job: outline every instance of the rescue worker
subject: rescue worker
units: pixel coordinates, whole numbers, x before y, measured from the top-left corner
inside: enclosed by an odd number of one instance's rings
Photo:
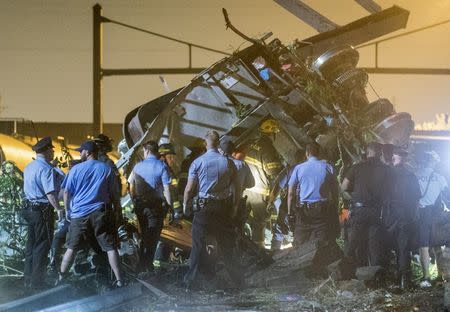
[[[274,146],[270,137],[279,132],[278,123],[273,119],[267,119],[259,126],[259,137],[249,145],[249,150],[247,151],[245,160],[249,166],[255,181],[255,186],[245,191],[245,195],[247,195],[247,202],[251,210],[252,217],[249,221],[252,231],[252,237],[253,241],[263,248],[265,244],[265,226],[270,214],[267,209],[268,203],[268,197],[274,181],[277,176],[283,168],[279,155]]]
[[[48,255],[53,237],[54,221],[54,209],[58,212],[58,220],[65,218],[58,201],[58,192],[60,187],[58,178],[53,166],[50,163],[54,156],[52,141],[50,137],[45,137],[37,142],[32,148],[36,155],[36,159],[26,166],[24,170],[24,191],[26,199],[24,205],[23,216],[28,224],[28,236],[25,251],[25,258],[24,281],[26,287],[38,288],[45,285],[45,274],[48,261]]]
[[[277,214],[277,218],[272,230],[272,235],[271,250],[277,250],[281,249],[284,240],[289,231],[289,230],[294,231],[295,222],[295,218],[287,213],[287,204],[288,184],[293,171],[296,166],[305,159],[305,151],[298,150],[294,156],[293,165],[284,168],[279,174],[274,183],[274,185],[269,196],[269,210],[274,210]]]
[[[66,210],[66,214],[70,209],[70,218],[69,233],[67,243],[67,249],[63,257],[59,276],[56,283],[62,283],[66,277],[76,252],[80,248],[87,237],[94,236],[103,251],[107,253],[108,260],[116,279],[113,285],[116,287],[120,287],[124,286],[119,266],[119,257],[117,249],[117,236],[112,220],[114,216],[111,205],[118,193],[115,177],[113,170],[103,162],[97,160],[97,144],[93,141],[86,141],[77,149],[81,154],[81,159],[83,162],[77,165],[70,170],[62,185],[64,189],[64,203]]]
[[[175,164],[176,158],[175,160],[176,155],[174,147],[171,143],[165,143],[160,145],[158,151],[160,155],[161,159],[167,165],[171,179],[170,188],[171,198],[172,202],[169,203],[172,210],[172,220],[179,220],[182,215],[182,209],[180,200],[178,194],[178,186],[179,180],[175,172]]]
[[[385,266],[385,254],[383,246],[384,228],[382,222],[383,214],[389,206],[393,180],[391,168],[381,161],[381,144],[373,142],[368,144],[366,151],[366,160],[350,168],[342,182],[341,189],[344,192],[350,192],[351,203],[349,223],[350,227],[348,235],[348,239],[344,247],[345,263],[348,263],[350,269],[354,269],[358,266],[362,266],[367,265],[365,260],[358,256],[358,252],[364,252],[368,255],[369,265],[374,266]]]
[[[410,252],[412,243],[411,239],[415,230],[415,221],[418,207],[418,203],[421,196],[419,184],[415,175],[407,167],[408,152],[400,148],[394,148],[392,154],[393,174],[394,180],[389,213],[387,215],[387,220],[386,224],[390,240],[394,242],[394,248],[396,252],[397,262],[397,270],[399,274],[399,285],[402,290],[410,286],[411,277]]]
[[[320,244],[326,243],[330,246],[334,247],[336,237],[339,232],[337,202],[338,204],[338,187],[336,178],[334,174],[332,165],[324,161],[319,159],[320,148],[317,143],[311,143],[306,146],[306,155],[307,161],[299,164],[295,167],[289,179],[288,198],[287,202],[288,214],[292,214],[295,208],[296,221],[294,235],[294,246],[299,246],[308,241],[318,239]]]
[[[219,134],[215,131],[208,131],[205,138],[207,152],[193,161],[189,169],[189,174],[183,202],[184,213],[189,216],[190,212],[188,204],[198,191],[198,199],[192,225],[192,245],[189,269],[184,278],[184,282],[187,290],[191,288],[197,277],[205,247],[206,236],[210,235],[216,239],[219,249],[222,253],[226,269],[234,282],[239,286],[243,286],[243,277],[239,264],[234,258],[234,231],[231,220],[236,214],[240,191],[237,178],[237,170],[232,160],[220,154],[218,150],[219,142]]]
[[[427,151],[429,152],[424,152],[420,159],[419,168],[416,173],[419,182],[421,194],[419,202],[418,216],[419,222],[419,251],[423,274],[423,278],[419,285],[422,288],[427,288],[431,287],[429,265],[430,267],[430,260],[429,247],[433,247],[431,239],[433,220],[438,216],[441,196],[443,194],[448,194],[448,185],[446,179],[434,170],[435,166],[439,163],[440,159],[435,151]]]
[[[135,165],[129,177],[130,189],[130,195],[133,201],[135,211],[141,232],[142,238],[142,250],[140,267],[142,271],[154,271],[153,261],[156,249],[164,223],[164,219],[167,213],[166,206],[172,201],[170,191],[171,179],[168,166],[159,159],[158,144],[154,141],[147,141],[143,146],[145,159]]]
[[[255,181],[249,167],[245,161],[236,159],[232,156],[235,151],[235,147],[234,143],[230,140],[223,139],[220,144],[220,152],[229,159],[232,160],[237,170],[237,177],[240,193],[237,195],[239,199],[239,203],[238,210],[236,214],[236,222],[238,225],[239,229],[243,230],[242,229],[246,220],[247,215],[246,212],[246,198],[243,197],[243,191],[246,189],[251,188],[255,185]]]
[[[97,146],[98,150],[98,160],[105,163],[110,167],[114,174],[115,183],[117,184],[116,189],[118,193],[114,197],[114,202],[112,203],[114,211],[114,217],[116,230],[123,222],[123,218],[122,209],[120,201],[121,195],[121,180],[119,171],[112,159],[108,155],[112,150],[112,139],[104,134],[99,134],[94,140]]]

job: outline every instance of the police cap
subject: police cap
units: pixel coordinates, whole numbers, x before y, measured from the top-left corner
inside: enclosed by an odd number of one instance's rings
[[[91,140],[83,142],[79,148],[75,149],[76,151],[81,152],[84,150],[88,151],[89,152],[97,152],[98,150],[98,148],[95,142]]]
[[[45,137],[40,140],[34,145],[32,146],[32,150],[36,152],[36,153],[40,153],[45,151],[51,148],[54,148],[53,144],[52,146],[52,141],[51,137]]]

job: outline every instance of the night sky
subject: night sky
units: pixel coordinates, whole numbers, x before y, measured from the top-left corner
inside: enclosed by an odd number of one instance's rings
[[[35,121],[62,122],[90,122],[92,118],[92,6],[96,1],[78,0],[0,0],[0,117],[21,117]],[[104,16],[143,28],[231,53],[243,43],[242,39],[225,28],[221,8],[228,8],[232,22],[242,31],[252,36],[259,36],[270,30],[286,44],[296,38],[302,39],[317,34],[315,30],[302,22],[271,0],[234,0],[226,1],[204,0],[124,1],[101,1]],[[104,68],[186,67],[188,63],[186,47],[178,44],[106,23],[104,27]],[[450,111],[450,76],[370,75],[370,81],[380,96],[388,98],[395,104],[397,111],[409,111],[417,122],[433,120],[436,113]],[[450,68],[450,23],[441,26],[380,45],[379,66]],[[121,123],[127,112],[151,99],[161,95],[165,92],[157,76],[131,76],[125,77],[107,77],[103,79],[103,121]],[[376,0],[384,9],[396,4],[411,11],[409,22],[406,30],[412,30],[450,18],[450,0],[444,0]],[[305,2],[338,24],[342,25],[369,14],[352,0],[310,0]],[[193,49],[194,67],[207,66],[220,59],[222,55]],[[193,75],[165,76],[172,90],[187,84]],[[373,48],[363,48],[361,52],[360,66],[373,66]],[[369,99],[374,100],[375,94],[368,88]]]

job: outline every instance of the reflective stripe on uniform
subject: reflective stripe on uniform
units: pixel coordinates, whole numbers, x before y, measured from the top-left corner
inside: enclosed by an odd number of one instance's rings
[[[176,209],[181,207],[181,203],[179,201],[175,201],[174,203],[173,201],[173,209]]]
[[[282,165],[278,162],[273,162],[269,163],[265,164],[265,165],[267,168],[268,169],[274,169],[282,167]]]
[[[266,188],[263,188],[256,186],[255,187],[245,190],[248,191],[259,194],[267,196],[269,196],[270,192],[270,190]]]
[[[177,186],[178,184],[178,179],[174,178],[172,178],[171,181],[171,185],[173,186]]]
[[[258,167],[261,168],[263,167],[261,162],[258,160],[254,158],[247,156],[245,158],[245,162],[247,162],[247,163]]]

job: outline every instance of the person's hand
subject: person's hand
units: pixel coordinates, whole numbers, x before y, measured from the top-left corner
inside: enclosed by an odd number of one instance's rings
[[[190,205],[189,205],[185,203],[183,205],[183,214],[188,217],[190,216],[192,212],[191,209]]]
[[[64,220],[65,217],[64,210],[57,210],[57,222],[59,222],[63,220]]]

